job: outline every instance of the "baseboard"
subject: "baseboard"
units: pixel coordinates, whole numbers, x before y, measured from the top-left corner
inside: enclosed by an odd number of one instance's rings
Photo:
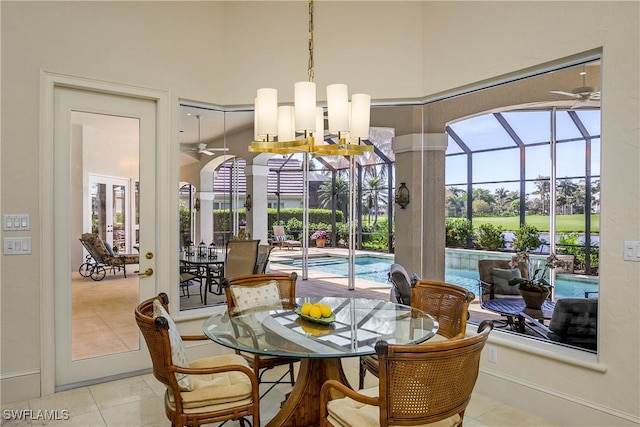
[[[640,418],[636,415],[629,414],[572,396],[552,390],[546,390],[541,387],[530,384],[526,384],[518,378],[510,378],[499,373],[481,369],[474,392],[502,402],[506,404],[540,416],[559,425],[565,426],[586,427],[590,426],[597,427],[638,427],[640,423]]]
[[[8,374],[4,374],[0,380],[0,400],[2,405],[23,401],[34,398],[40,397],[41,392],[40,379],[40,370],[30,370],[32,371],[19,372]]]

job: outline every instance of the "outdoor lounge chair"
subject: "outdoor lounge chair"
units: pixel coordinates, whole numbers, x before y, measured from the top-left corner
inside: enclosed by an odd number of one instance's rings
[[[275,243],[281,248],[288,247],[286,248],[299,247],[303,246],[300,241],[294,240],[289,240],[285,232],[284,226],[278,226],[274,225],[273,227],[274,239]]]
[[[80,275],[84,277],[91,277],[92,280],[99,281],[104,278],[108,267],[113,274],[118,271],[122,270],[126,279],[126,265],[139,263],[139,254],[114,254],[112,250],[106,245],[98,234],[92,233],[83,233],[80,239],[82,244],[89,253],[86,257],[85,261],[79,268]]]
[[[547,339],[555,342],[596,351],[597,345],[598,298],[561,298],[556,301],[551,319],[548,327],[525,313],[521,315],[529,321],[525,324],[530,332],[539,337]]]

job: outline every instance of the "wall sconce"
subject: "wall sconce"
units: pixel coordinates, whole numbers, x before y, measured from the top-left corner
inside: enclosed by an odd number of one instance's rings
[[[252,208],[252,199],[250,194],[247,194],[246,196],[245,203],[245,207],[247,212],[251,210]]]
[[[410,196],[409,191],[404,182],[402,182],[396,193],[395,198],[395,203],[399,205],[403,209],[405,209],[407,205],[408,205],[410,200]]]
[[[196,198],[194,205],[194,209],[197,211],[201,210],[200,209],[200,199],[198,198]]]

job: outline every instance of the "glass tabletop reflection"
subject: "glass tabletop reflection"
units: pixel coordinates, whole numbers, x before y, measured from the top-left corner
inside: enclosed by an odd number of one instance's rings
[[[438,322],[425,312],[411,307],[382,300],[359,298],[327,297],[305,297],[296,299],[296,303],[299,308],[305,302],[320,302],[330,306],[335,316],[335,321],[329,324],[318,323],[306,320],[297,315],[294,308],[284,308],[280,305],[265,307],[248,312],[230,316],[226,311],[215,314],[203,323],[203,332],[213,341],[230,348],[257,354],[306,358],[334,358],[360,356],[375,353],[374,344],[381,339],[393,344],[417,344],[425,341],[435,335],[438,329]]]

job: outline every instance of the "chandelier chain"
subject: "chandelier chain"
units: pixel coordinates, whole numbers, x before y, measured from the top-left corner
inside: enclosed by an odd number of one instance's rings
[[[308,73],[308,82],[314,82],[314,28],[314,24],[313,17],[314,11],[313,0],[309,0],[309,29],[308,27],[309,35],[308,48],[309,52]]]

